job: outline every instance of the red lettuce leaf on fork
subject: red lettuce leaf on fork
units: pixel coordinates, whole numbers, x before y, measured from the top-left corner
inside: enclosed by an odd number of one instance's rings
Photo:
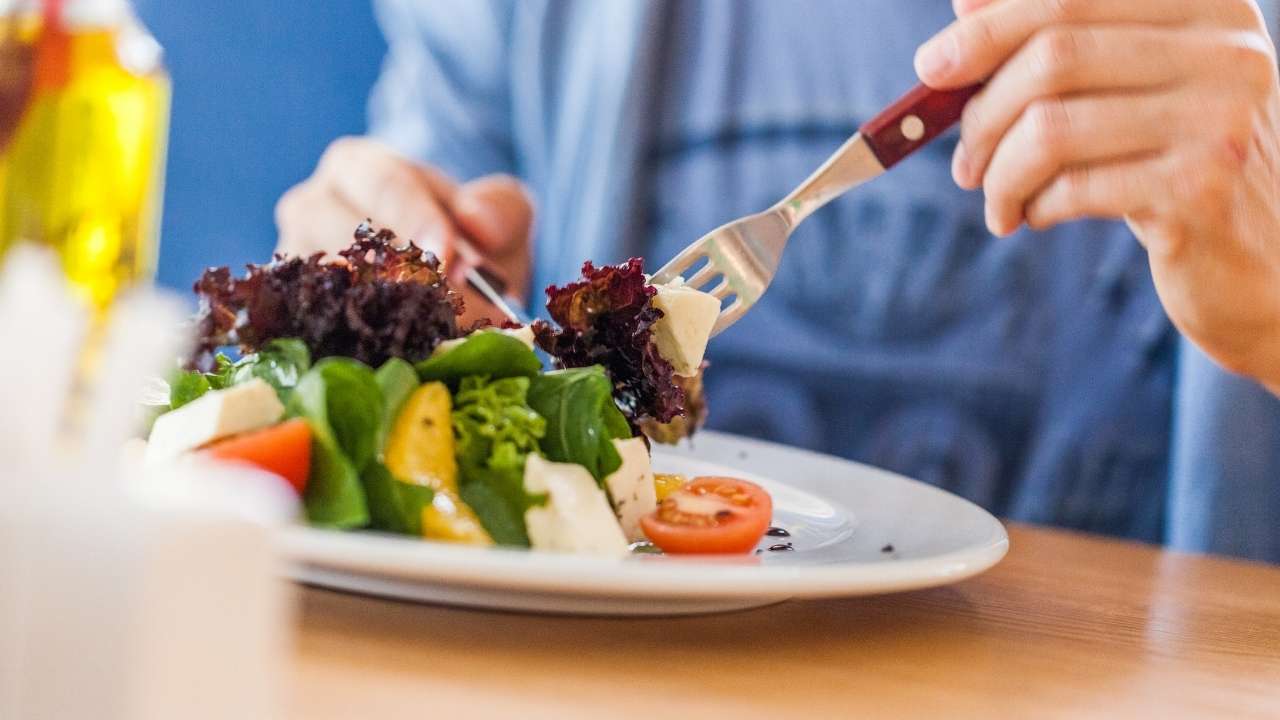
[[[657,290],[647,283],[641,258],[633,258],[624,264],[597,268],[589,261],[583,265],[583,279],[563,287],[551,286],[547,288],[549,314],[559,327],[543,321],[534,322],[533,328],[538,345],[565,368],[579,368],[598,364],[604,367],[614,387],[615,401],[633,425],[647,419],[665,423],[684,413],[684,390],[676,381],[672,365],[660,355],[652,341],[652,326],[663,314],[650,303]]]
[[[226,267],[207,270],[193,287],[201,303],[196,319],[197,347],[188,365],[203,371],[212,371],[217,349],[234,344],[243,353],[255,352],[275,338],[301,338],[315,359],[332,356],[347,356],[376,367],[394,356],[413,362],[427,358],[440,342],[460,336],[457,319],[462,310],[462,299],[449,288],[437,257],[411,243],[398,247],[394,233],[363,224],[355,231],[355,242],[330,263],[321,252],[306,258],[277,256],[266,265],[248,265],[246,275],[236,279]]]
[[[652,442],[673,445],[685,438],[691,437],[704,426],[708,416],[708,411],[703,382],[704,373],[709,364],[704,361],[697,374],[690,377],[675,376],[675,381],[685,395],[684,413],[663,424],[653,419],[646,419],[640,423],[640,429]]]

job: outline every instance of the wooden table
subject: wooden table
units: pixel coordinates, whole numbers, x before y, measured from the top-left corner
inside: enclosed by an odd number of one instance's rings
[[[1146,546],[1014,525],[1010,555],[991,572],[955,586],[882,597],[795,602],[727,615],[666,619],[594,619],[543,617],[403,604],[316,590],[304,590],[290,705],[293,718],[313,720],[332,718],[679,718],[708,717],[785,719],[865,717],[992,718],[1111,717],[1124,718],[1280,718],[1280,568],[1165,552]]]

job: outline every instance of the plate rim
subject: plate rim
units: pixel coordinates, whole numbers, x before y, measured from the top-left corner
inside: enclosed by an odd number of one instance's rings
[[[713,441],[843,463],[882,477],[885,481],[911,484],[924,491],[942,494],[981,515],[986,537],[972,546],[925,558],[813,565],[766,565],[747,561],[755,556],[710,556],[695,558],[664,558],[652,562],[530,551],[525,549],[468,547],[368,532],[346,532],[303,526],[289,526],[282,531],[282,546],[291,577],[303,581],[310,567],[370,578],[386,578],[428,584],[582,596],[669,598],[826,597],[877,594],[950,584],[977,575],[998,563],[1009,551],[1008,531],[994,515],[972,502],[940,488],[886,470],[831,455],[750,438],[708,431],[699,435]],[[703,458],[683,447],[669,454],[733,468],[733,463]],[[818,494],[810,488],[796,487],[805,493]]]

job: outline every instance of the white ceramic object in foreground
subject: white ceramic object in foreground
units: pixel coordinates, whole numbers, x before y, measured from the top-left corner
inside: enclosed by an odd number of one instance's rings
[[[122,442],[139,426],[135,399],[149,376],[163,374],[179,354],[181,304],[145,289],[136,289],[113,303],[108,324],[94,329],[92,345],[85,345],[90,310],[70,292],[56,257],[45,249],[18,247],[7,257],[0,279],[0,338],[9,352],[0,353],[0,509],[0,717],[4,720],[85,719],[104,720],[214,720],[276,717],[290,639],[292,587],[279,578],[277,529],[295,515],[296,497],[277,477],[188,457],[176,465],[144,469],[131,453],[120,459]],[[97,382],[86,383],[81,363],[90,351]]]
[[[292,576],[301,582],[342,590],[433,603],[535,612],[606,615],[658,615],[703,613],[756,607],[792,598],[867,595],[938,586],[968,578],[993,566],[1007,553],[1008,537],[1002,525],[986,511],[945,491],[864,465],[788,447],[709,432],[698,434],[693,446],[654,449],[656,470],[690,475],[729,474],[756,481],[772,492],[775,506],[774,523],[792,532],[791,538],[764,538],[760,547],[791,541],[796,550],[735,557],[682,558],[638,555],[621,561],[518,550],[472,548],[369,533],[345,533],[305,528],[287,530],[286,551],[294,560]]]

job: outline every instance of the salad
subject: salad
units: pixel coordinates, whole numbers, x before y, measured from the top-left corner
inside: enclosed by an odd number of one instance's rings
[[[703,355],[721,304],[717,298],[677,284],[649,285],[640,259],[601,268],[585,262],[580,280],[547,290],[549,323],[459,328],[462,303],[433,254],[362,224],[352,245],[333,258],[280,256],[235,278],[227,268],[209,269],[196,284],[195,350],[169,382],[168,402],[152,425],[145,453],[147,463],[169,463],[190,454],[262,468],[282,478],[298,493],[309,525],[344,530],[372,530],[450,542],[622,556],[642,542],[672,553],[750,552],[767,529],[773,511],[769,495],[758,486],[740,479],[657,476],[650,467],[650,442],[676,442],[698,430],[707,415],[702,393]]]

